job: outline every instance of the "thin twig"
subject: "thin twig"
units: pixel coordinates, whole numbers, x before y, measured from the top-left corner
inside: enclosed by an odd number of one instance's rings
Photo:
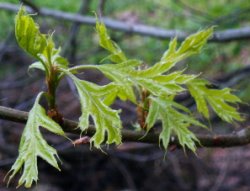
[[[67,52],[68,50],[69,60],[74,63],[77,50],[77,45],[78,47],[77,41],[77,37],[80,29],[81,23],[80,23],[76,21],[72,25],[68,39],[64,46],[62,51],[62,55],[67,56]],[[90,0],[83,0],[82,3],[82,4],[78,12],[79,15],[82,15],[87,13],[89,8]]]
[[[197,147],[230,147],[246,145],[250,143],[250,127],[243,128],[244,129],[234,133],[224,135],[220,135],[198,134],[196,135],[199,140],[201,144],[197,143],[196,144]],[[138,132],[124,129],[122,132],[122,137],[124,142],[138,142],[151,143],[158,144],[159,142],[158,137],[159,139],[159,134],[150,132],[145,137],[143,132]],[[28,113],[22,111],[0,106],[0,119],[9,120],[15,122],[26,123],[28,117]],[[81,133],[78,127],[78,123],[70,120],[64,119],[64,122],[62,126],[65,132],[77,134]],[[95,126],[89,126],[88,131],[84,134],[87,136],[92,136],[95,132]],[[173,136],[171,139],[170,145],[180,146],[177,138]]]
[[[131,34],[136,34],[144,36],[148,36],[161,39],[171,39],[177,36],[179,41],[183,41],[188,35],[186,32],[177,30],[167,30],[162,28],[139,24],[131,24],[124,22],[112,19],[105,17],[104,16],[102,20],[106,26],[111,29],[120,31],[125,32]],[[61,20],[65,20],[73,22],[79,22],[79,23],[92,26],[96,24],[96,17],[84,16],[77,14],[73,14],[61,11],[54,10],[45,8],[40,8],[40,15],[56,18]],[[208,42],[227,42],[237,40],[243,40],[250,39],[250,27],[244,27],[236,29],[231,29],[215,32],[214,31],[213,37]],[[8,3],[0,3],[0,9],[15,12],[19,11],[19,6],[14,4]],[[33,11],[27,6],[28,13]]]
[[[186,3],[180,0],[174,0],[176,1],[172,1],[176,4],[186,10],[188,10],[194,14],[198,16],[200,16],[204,19],[208,20],[212,20],[213,19],[212,15],[211,15],[208,13],[204,11],[202,11],[193,7],[191,4],[189,5]]]
[[[105,16],[104,15],[104,10],[106,2],[106,0],[99,0],[98,9],[98,15],[101,17]]]

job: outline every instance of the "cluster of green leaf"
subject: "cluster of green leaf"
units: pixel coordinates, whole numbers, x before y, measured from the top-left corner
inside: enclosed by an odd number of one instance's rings
[[[90,141],[92,146],[100,148],[101,144],[120,144],[122,140],[121,133],[122,126],[119,114],[119,110],[114,110],[110,106],[117,98],[124,100],[129,100],[135,104],[139,104],[142,91],[147,91],[148,95],[144,101],[148,102],[148,108],[142,108],[149,111],[146,117],[146,124],[147,132],[151,130],[158,119],[162,121],[162,130],[159,137],[159,142],[167,149],[172,133],[177,136],[181,145],[195,152],[197,139],[194,133],[188,129],[191,125],[207,127],[193,117],[189,109],[179,104],[174,101],[175,96],[185,91],[189,91],[194,98],[197,104],[198,111],[207,118],[209,117],[209,112],[207,104],[210,104],[214,111],[224,120],[228,122],[239,121],[243,119],[230,103],[235,103],[240,102],[239,98],[231,94],[230,89],[216,90],[207,88],[208,82],[198,79],[198,75],[183,74],[185,70],[177,71],[171,71],[176,63],[194,54],[199,53],[201,49],[213,32],[213,27],[190,36],[178,47],[176,38],[170,42],[169,48],[163,55],[159,62],[150,67],[144,66],[142,61],[133,59],[128,59],[124,53],[118,45],[112,41],[107,32],[105,25],[97,20],[96,26],[96,30],[99,36],[99,44],[110,53],[104,60],[110,63],[99,65],[83,65],[71,68],[68,67],[68,62],[59,55],[60,49],[56,49],[53,42],[52,35],[47,35],[41,34],[37,25],[22,6],[16,17],[16,38],[20,47],[39,61],[32,64],[29,68],[36,68],[45,72],[49,92],[45,93],[49,106],[54,106],[54,104],[49,104],[53,99],[55,102],[55,95],[51,94],[50,89],[54,91],[63,77],[66,76],[70,77],[77,88],[82,111],[79,121],[79,128],[83,131],[87,130],[89,126],[89,119],[91,118],[94,124],[96,131]],[[23,172],[18,184],[20,186],[24,184],[26,187],[30,187],[33,181],[37,181],[38,177],[37,162],[37,156],[41,157],[57,169],[58,167],[56,159],[57,154],[55,149],[48,145],[39,131],[39,127],[43,127],[54,133],[66,137],[59,124],[46,115],[45,109],[38,103],[43,93],[39,93],[34,105],[29,114],[29,118],[23,133],[19,149],[19,155],[15,163],[10,170],[11,174],[10,178],[11,180],[24,165]],[[101,71],[105,76],[111,80],[109,84],[102,86],[77,78],[74,73],[87,68],[96,69]]]

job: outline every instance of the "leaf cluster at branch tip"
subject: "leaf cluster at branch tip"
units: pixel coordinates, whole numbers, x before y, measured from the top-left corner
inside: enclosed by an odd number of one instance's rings
[[[101,144],[119,144],[123,141],[121,135],[122,123],[119,114],[121,110],[115,110],[109,106],[118,98],[124,101],[128,100],[136,105],[140,105],[142,101],[148,103],[143,105],[143,110],[146,111],[145,122],[146,133],[150,131],[159,119],[162,125],[161,131],[159,137],[159,142],[166,150],[170,142],[170,138],[172,134],[176,135],[180,144],[184,149],[187,148],[195,152],[196,148],[196,142],[199,142],[196,136],[188,127],[195,126],[206,128],[206,126],[197,120],[188,108],[175,102],[174,98],[178,95],[184,92],[189,91],[196,103],[198,112],[202,114],[205,118],[209,119],[209,105],[220,118],[225,121],[230,123],[243,120],[241,116],[237,111],[233,104],[242,102],[239,98],[231,93],[231,89],[227,88],[221,90],[208,88],[209,83],[203,79],[199,79],[199,75],[184,74],[185,70],[180,70],[172,71],[176,64],[180,61],[194,54],[199,53],[213,33],[213,27],[198,32],[188,37],[178,46],[176,37],[170,42],[168,50],[164,52],[160,60],[152,66],[142,67],[143,61],[136,59],[129,59],[118,45],[112,41],[104,24],[97,19],[96,26],[96,30],[99,36],[99,43],[101,47],[107,50],[109,54],[105,59],[108,64],[94,65],[82,65],[71,68],[68,67],[68,61],[60,55],[60,48],[56,49],[52,38],[52,34],[47,35],[40,33],[38,25],[34,21],[26,12],[23,6],[21,7],[15,19],[15,31],[17,41],[20,47],[38,60],[30,66],[29,69],[35,68],[44,71],[47,81],[53,84],[54,92],[62,77],[68,76],[75,85],[78,92],[81,108],[81,114],[78,125],[83,133],[89,128],[90,119],[92,119],[96,130],[90,141],[91,145],[101,150]],[[64,132],[58,123],[53,120],[47,115],[45,109],[38,103],[43,93],[39,93],[33,106],[29,113],[29,117],[21,138],[18,157],[10,171],[9,182],[23,166],[23,172],[19,181],[18,186],[31,187],[32,183],[38,180],[37,158],[40,157],[59,170],[57,160],[57,151],[46,142],[39,129],[41,127],[45,128],[51,132],[61,136],[65,137]],[[80,79],[74,74],[83,69],[96,69],[102,72],[111,82],[105,85],[101,86],[88,81]],[[147,91],[147,95],[144,100],[139,100],[143,91]]]

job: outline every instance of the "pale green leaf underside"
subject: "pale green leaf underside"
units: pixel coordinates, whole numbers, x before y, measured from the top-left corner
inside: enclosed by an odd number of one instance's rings
[[[156,121],[158,119],[162,121],[162,130],[160,134],[159,139],[165,149],[168,147],[170,140],[171,135],[174,134],[177,136],[181,146],[184,148],[186,147],[195,152],[196,147],[194,142],[198,142],[198,140],[195,135],[195,134],[191,132],[188,128],[192,125],[203,127],[207,127],[196,120],[189,114],[191,112],[185,106],[180,105],[173,101],[166,98],[155,97],[151,97],[151,107],[150,107],[146,122],[147,122],[147,132],[151,129]]]
[[[94,125],[96,129],[95,133],[91,139],[91,143],[97,148],[101,148],[100,147],[102,143],[113,144],[111,143],[120,144],[121,142],[121,129],[122,127],[120,118],[117,110],[114,110],[107,106],[104,101],[106,96],[110,95],[114,92],[116,85],[112,83],[105,86],[99,86],[93,83],[78,79],[73,75],[65,70],[64,72],[71,77],[73,81],[77,88],[81,105],[82,114],[79,119],[79,126],[82,131],[88,130],[90,117],[93,119]]]
[[[231,95],[231,90],[229,88],[225,88],[221,90],[217,89],[210,89],[205,86],[209,85],[210,84],[206,81],[204,80],[195,79],[188,84],[188,88],[192,96],[195,100],[196,101],[197,109],[204,117],[209,118],[209,113],[208,104],[209,104],[218,116],[225,121],[231,123],[234,121],[242,121],[243,119],[235,107],[231,106],[229,103],[233,104],[238,103],[242,102],[241,101],[238,97],[232,94]]]
[[[41,131],[40,133],[39,127],[43,127],[50,131],[54,133],[65,137],[64,132],[59,125],[46,115],[44,108],[38,103],[42,94],[41,92],[37,97],[32,109],[29,113],[28,121],[24,129],[19,147],[19,154],[9,173],[10,173],[9,182],[17,173],[23,166],[22,175],[20,179],[19,178],[18,186],[23,185],[28,188],[32,185],[33,181],[37,182],[38,178],[37,157],[41,157],[43,159],[51,165],[59,170],[59,169],[56,157],[58,157],[56,150],[52,147],[48,145],[48,144],[42,136]]]
[[[134,81],[130,74],[130,72],[134,71],[136,66],[140,66],[140,61],[136,60],[130,60],[117,64],[111,64],[97,65],[96,68],[103,72],[106,77],[113,81],[116,85],[116,96],[120,98],[122,100],[127,100],[127,99],[133,102],[134,103],[136,103],[136,97],[134,91]]]

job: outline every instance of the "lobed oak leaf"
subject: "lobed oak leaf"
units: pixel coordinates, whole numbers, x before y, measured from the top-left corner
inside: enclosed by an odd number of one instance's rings
[[[9,172],[10,173],[9,182],[17,173],[23,166],[23,171],[18,183],[18,187],[24,184],[24,186],[28,188],[32,185],[33,181],[37,182],[38,178],[37,158],[40,157],[54,167],[60,171],[56,158],[58,158],[57,151],[53,147],[49,146],[43,137],[39,129],[41,127],[45,128],[49,131],[55,134],[66,137],[65,133],[58,124],[46,115],[46,111],[44,109],[39,103],[39,101],[43,93],[43,92],[39,93],[33,106],[29,113],[28,120],[24,129],[21,139],[19,147],[19,154],[15,162],[11,168]]]

